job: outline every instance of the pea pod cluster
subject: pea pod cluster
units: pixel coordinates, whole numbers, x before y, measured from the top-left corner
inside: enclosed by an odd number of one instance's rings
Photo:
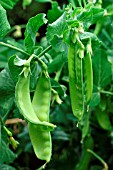
[[[71,41],[71,42],[68,49],[68,61],[69,79],[69,84],[70,94],[72,109],[74,115],[79,121],[82,119],[84,112],[84,107],[86,102],[87,107],[88,106],[92,96],[93,84],[93,73],[92,69],[91,52],[91,40],[89,41],[86,47],[86,51],[83,44],[77,36],[77,40],[75,42]]]
[[[43,122],[49,122],[49,111],[50,105],[51,93],[51,89],[50,80],[47,72],[42,72],[42,73],[39,78],[37,82],[36,87],[33,98],[32,102],[32,106],[34,110],[36,115],[42,123]],[[42,160],[46,160],[46,162],[49,162],[51,158],[52,147],[51,136],[50,131],[40,130],[38,126],[33,124],[29,122],[28,124],[29,132],[31,140],[35,153],[38,158]]]
[[[28,122],[29,133],[33,147],[35,153],[38,158],[47,162],[49,162],[51,158],[52,146],[51,140],[51,136],[50,131],[54,129],[55,125],[54,125],[51,123],[49,123],[49,112],[50,104],[51,92],[51,88],[50,79],[48,74],[46,70],[43,70],[39,77],[37,81],[36,88],[34,94],[33,99],[31,102],[30,93],[30,74],[29,74],[26,76],[22,73],[19,77],[18,81],[16,85],[15,94],[16,102],[20,112]]]

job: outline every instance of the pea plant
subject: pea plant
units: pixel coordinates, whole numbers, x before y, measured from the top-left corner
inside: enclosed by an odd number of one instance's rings
[[[67,170],[71,169],[76,170],[105,170],[112,169],[113,156],[111,153],[113,146],[113,120],[112,116],[113,112],[113,104],[112,100],[113,92],[113,88],[112,84],[113,78],[113,17],[113,4],[112,0],[107,1],[103,0],[76,0],[62,1],[59,5],[57,1],[47,0],[35,0],[35,2],[24,0],[21,2],[18,0],[0,0],[0,90],[0,169],[18,170],[26,168],[33,169],[61,170],[63,169]],[[49,9],[43,12],[35,14],[29,18],[26,24],[20,24],[16,23],[13,25],[10,17],[11,11],[17,7],[20,2],[23,12],[30,6],[41,4],[49,4]],[[30,160],[33,155],[35,165],[31,165]],[[21,162],[21,157],[24,157],[25,161]]]

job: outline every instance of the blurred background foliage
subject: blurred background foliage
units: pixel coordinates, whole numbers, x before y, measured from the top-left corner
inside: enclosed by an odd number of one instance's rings
[[[77,127],[77,119],[73,116],[70,103],[68,83],[68,78],[67,63],[66,61],[62,68],[59,68],[59,63],[62,65],[62,59],[60,62],[59,59],[64,56],[59,55],[54,61],[55,51],[51,51],[49,55],[53,54],[52,59],[54,62],[48,66],[48,70],[50,74],[51,78],[52,86],[57,89],[62,100],[61,106],[54,102],[51,106],[50,119],[57,127],[52,133],[53,149],[53,153],[51,162],[46,166],[45,170],[76,170],[76,165],[80,162],[83,149],[83,145],[81,140],[82,136],[83,127],[88,126],[90,127],[89,130],[94,141],[94,152],[104,159],[107,163],[110,170],[113,170],[113,83],[113,15],[111,15],[102,19],[93,25],[89,28],[90,32],[94,32],[99,38],[102,43],[101,49],[98,49],[93,52],[94,83],[94,91],[92,100],[90,104],[90,111],[88,117],[90,118],[86,121],[86,117]],[[7,135],[5,130],[1,128],[2,141],[1,139],[2,147],[0,150],[0,170],[36,170],[45,163],[37,159],[33,151],[28,132],[27,125],[25,121],[19,122],[17,118],[23,118],[19,113],[17,107],[13,104],[14,96],[14,91],[15,85],[7,71],[5,73],[4,68],[7,68],[7,65],[9,57],[16,53],[14,50],[7,47],[0,46],[0,90],[0,113],[1,117],[7,117],[6,124],[7,128],[11,130],[15,139],[19,142],[17,149],[15,150],[10,143],[7,146],[8,140]],[[25,27],[27,23],[29,18],[36,15],[38,13],[46,13],[49,19],[49,15],[56,15],[56,19],[62,15],[63,11],[67,4],[72,1],[62,0],[55,1],[53,8],[55,8],[50,12],[52,5],[49,1],[37,0],[29,1],[29,4],[26,5],[22,0],[18,0],[12,5],[6,6],[5,2],[4,0],[4,4],[0,3],[6,8],[8,20],[11,26],[10,31],[4,39],[1,38],[0,41],[8,42],[12,45],[15,45],[20,48],[24,48],[23,46],[23,42]],[[37,43],[43,47],[47,47],[47,41],[45,35],[47,29],[45,25],[42,26],[37,35]],[[103,166],[99,160],[92,156],[91,160],[89,164],[89,170],[102,170]],[[102,0],[102,7],[106,9],[111,12],[113,8],[113,0]],[[59,83],[57,85],[53,79],[55,76]],[[78,1],[75,1],[76,6],[79,6]],[[7,88],[7,98],[4,94]],[[56,77],[58,76],[59,69],[60,69],[60,77]],[[22,58],[22,54],[18,53],[17,54]],[[97,89],[97,87],[102,87],[102,90]],[[66,96],[63,94],[66,89]],[[10,121],[13,117],[14,122]],[[51,19],[50,23],[53,21]],[[98,29],[96,28],[98,24]]]

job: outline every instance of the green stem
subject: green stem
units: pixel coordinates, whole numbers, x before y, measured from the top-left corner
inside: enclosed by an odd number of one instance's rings
[[[102,26],[101,20],[100,22],[99,20],[96,24],[96,26],[94,30],[94,34],[98,35],[100,33]]]
[[[111,95],[113,95],[113,93],[108,91],[101,90],[100,93]]]
[[[44,50],[36,57],[40,58],[42,56],[52,48],[52,45],[49,46]]]
[[[0,45],[10,48],[19,52],[25,55],[30,56],[30,54],[29,54],[23,50],[9,44],[2,42],[0,42]]]
[[[108,166],[106,162],[98,155],[90,149],[86,149],[88,150],[86,151],[90,153],[94,156],[103,164],[104,168],[103,170],[108,170]]]
[[[73,5],[74,9],[76,7],[75,2],[74,0],[69,0],[69,2]]]
[[[32,55],[36,58],[34,59],[37,60],[41,63],[45,70],[47,68],[46,64],[39,58],[42,56],[48,51],[52,48],[52,45],[51,45],[49,46],[38,55],[38,56],[34,54]],[[23,50],[9,44],[2,42],[0,42],[0,45],[10,48],[19,52],[30,57],[31,55]],[[32,56],[32,58],[33,58],[33,57]]]
[[[20,25],[14,25],[7,33],[7,35],[14,31],[15,29],[16,31],[16,26],[19,26],[22,30],[22,28],[26,28],[26,25],[24,24]]]
[[[81,8],[82,6],[81,0],[78,0],[78,3]]]
[[[85,8],[86,6],[86,2],[87,1],[83,0],[84,6]]]
[[[12,137],[12,132],[10,132],[8,128],[5,127],[7,126],[3,126],[3,128],[6,132],[9,137]]]
[[[60,78],[63,66],[64,65],[62,65],[58,72],[56,74],[54,80],[58,82]]]

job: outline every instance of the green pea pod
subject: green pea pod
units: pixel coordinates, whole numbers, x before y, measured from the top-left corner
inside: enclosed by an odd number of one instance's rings
[[[112,131],[113,129],[113,128],[108,115],[106,111],[102,111],[99,109],[97,109],[96,113],[96,117],[99,124],[104,130]]]
[[[41,130],[39,130],[38,125],[33,125],[35,124],[28,123],[29,133],[30,137],[33,147],[35,153],[38,158],[42,160],[46,160],[46,162],[49,162],[51,158],[52,151],[52,147],[51,136],[50,132]]]
[[[30,92],[29,88],[30,80],[30,75],[27,76],[29,77],[25,77],[23,76],[25,75],[21,74],[18,81],[16,85],[15,94],[16,102],[20,112],[24,117],[27,121],[31,122],[31,123],[39,125],[39,129],[40,128],[47,130],[53,130],[55,126],[56,125],[54,125],[50,123],[45,121],[41,122],[37,116],[36,115],[33,109],[30,97]]]
[[[36,88],[34,94],[32,102],[32,105],[36,115],[39,119],[41,121],[45,121],[49,122],[50,103],[51,97],[51,88],[50,79],[47,72],[45,70],[45,72],[43,71],[37,82]]]
[[[69,83],[70,95],[72,108],[73,114],[74,114],[76,118],[77,117],[79,121],[81,120],[84,112],[84,103],[83,86],[82,64],[82,60],[83,60],[81,56],[81,59],[77,53],[77,47],[76,49],[75,44],[71,43],[68,50],[68,62],[69,78]]]
[[[85,90],[85,94],[86,100],[87,105],[88,105],[92,97],[93,85],[93,75],[92,64],[91,53],[89,52],[87,52],[83,60],[84,75]]]
[[[75,170],[89,170],[89,164],[92,156],[91,153],[90,153],[86,150],[89,149],[93,150],[94,144],[93,138],[90,136],[89,136],[85,138],[83,145],[82,151],[82,155],[79,163],[75,168]]]
[[[47,72],[42,72],[42,73],[37,82],[36,88],[34,94],[32,102],[33,110],[34,108],[35,113],[40,120],[43,121],[49,121],[49,111],[50,107],[51,91],[50,79],[47,74]],[[43,131],[39,130],[38,126],[30,123],[28,123],[29,132],[31,140],[34,150],[35,153],[38,158],[42,160],[46,160],[46,162],[49,162],[51,158],[52,151],[52,147],[51,136],[50,132],[46,131]]]

